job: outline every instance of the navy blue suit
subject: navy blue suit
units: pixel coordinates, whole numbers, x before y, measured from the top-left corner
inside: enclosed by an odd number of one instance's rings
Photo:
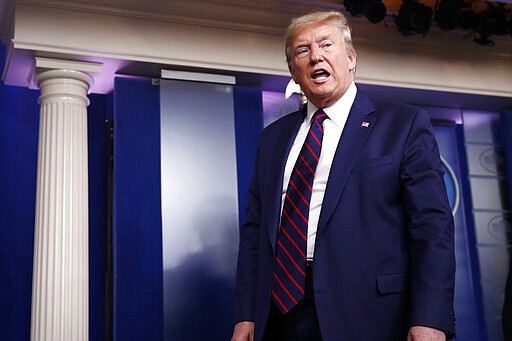
[[[313,276],[315,302],[322,335],[325,341],[362,340],[396,341],[405,339],[409,327],[415,325],[428,326],[444,330],[450,335],[454,333],[453,295],[455,274],[453,235],[453,220],[447,198],[438,148],[432,131],[428,114],[419,108],[397,103],[373,103],[359,89],[334,156],[321,211],[315,244]],[[288,154],[300,125],[304,119],[305,111],[299,111],[283,117],[266,128],[261,137],[253,178],[250,186],[246,222],[240,231],[240,248],[238,261],[235,321],[255,321],[255,340],[261,340],[267,319],[271,301],[270,295],[280,214],[283,173]]]

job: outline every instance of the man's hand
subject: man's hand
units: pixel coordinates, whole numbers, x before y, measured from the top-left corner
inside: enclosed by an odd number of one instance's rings
[[[235,325],[233,335],[231,341],[253,341],[254,337],[254,322],[244,321],[240,322]]]
[[[445,341],[446,337],[444,332],[440,330],[428,327],[420,326],[414,326],[410,328],[407,338],[407,341]]]

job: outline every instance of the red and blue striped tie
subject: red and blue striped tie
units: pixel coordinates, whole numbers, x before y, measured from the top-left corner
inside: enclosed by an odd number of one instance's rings
[[[328,117],[321,109],[314,113],[310,129],[294,167],[289,181],[282,212],[279,237],[277,243],[275,271],[273,276],[272,293],[273,300],[282,312],[286,313],[296,305],[304,296],[307,239],[308,219],[312,188],[322,144],[323,134],[323,121]]]

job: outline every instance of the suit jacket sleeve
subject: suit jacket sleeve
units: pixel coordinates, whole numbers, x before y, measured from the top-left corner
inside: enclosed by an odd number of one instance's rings
[[[410,325],[429,326],[444,330],[450,338],[455,333],[453,304],[453,298],[455,275],[455,261],[453,240],[454,230],[453,217],[448,203],[438,148],[431,128],[429,116],[421,109],[414,117],[404,151],[400,174],[402,186],[403,201],[407,218],[411,268]]]
[[[254,171],[248,192],[248,202],[245,221],[240,230],[240,236],[235,295],[235,300],[234,323],[245,321],[254,321],[254,315],[256,299],[257,266],[260,228],[261,226],[261,207],[259,189],[259,181],[258,177],[259,169],[259,149],[258,151],[255,163]]]

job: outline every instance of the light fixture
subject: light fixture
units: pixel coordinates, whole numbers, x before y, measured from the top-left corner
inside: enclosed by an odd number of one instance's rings
[[[387,10],[385,4],[380,0],[345,0],[344,5],[347,11],[349,11],[351,15],[355,16],[359,16],[363,15],[372,23],[377,23],[383,20],[386,15]]]
[[[477,14],[474,27],[473,28],[475,33],[474,40],[477,44],[488,46],[495,46],[494,41],[488,38],[492,35],[506,35],[511,33],[511,19],[507,16],[507,12],[504,4],[494,4],[487,2],[488,8]]]
[[[494,42],[488,38],[494,35],[512,35],[512,0],[485,1],[487,8],[483,10],[474,11],[476,0],[436,0],[434,6],[423,5],[422,0],[403,0],[397,14],[394,17],[394,21],[399,31],[405,36],[420,34],[425,36],[430,29],[433,19],[441,30],[448,31],[456,29],[469,31],[468,35],[472,35],[475,42],[482,45],[493,46]],[[386,5],[380,0],[344,0],[343,3],[346,10],[353,16],[365,16],[371,23],[376,23],[384,19],[387,13]]]
[[[414,0],[404,0],[399,10],[398,16],[395,19],[395,23],[402,34],[406,36],[416,34],[426,34],[430,28],[433,12],[431,8]]]
[[[453,30],[457,28],[470,29],[473,25],[475,14],[471,9],[471,1],[465,0],[441,0],[438,5],[435,12],[434,19],[442,30]]]

